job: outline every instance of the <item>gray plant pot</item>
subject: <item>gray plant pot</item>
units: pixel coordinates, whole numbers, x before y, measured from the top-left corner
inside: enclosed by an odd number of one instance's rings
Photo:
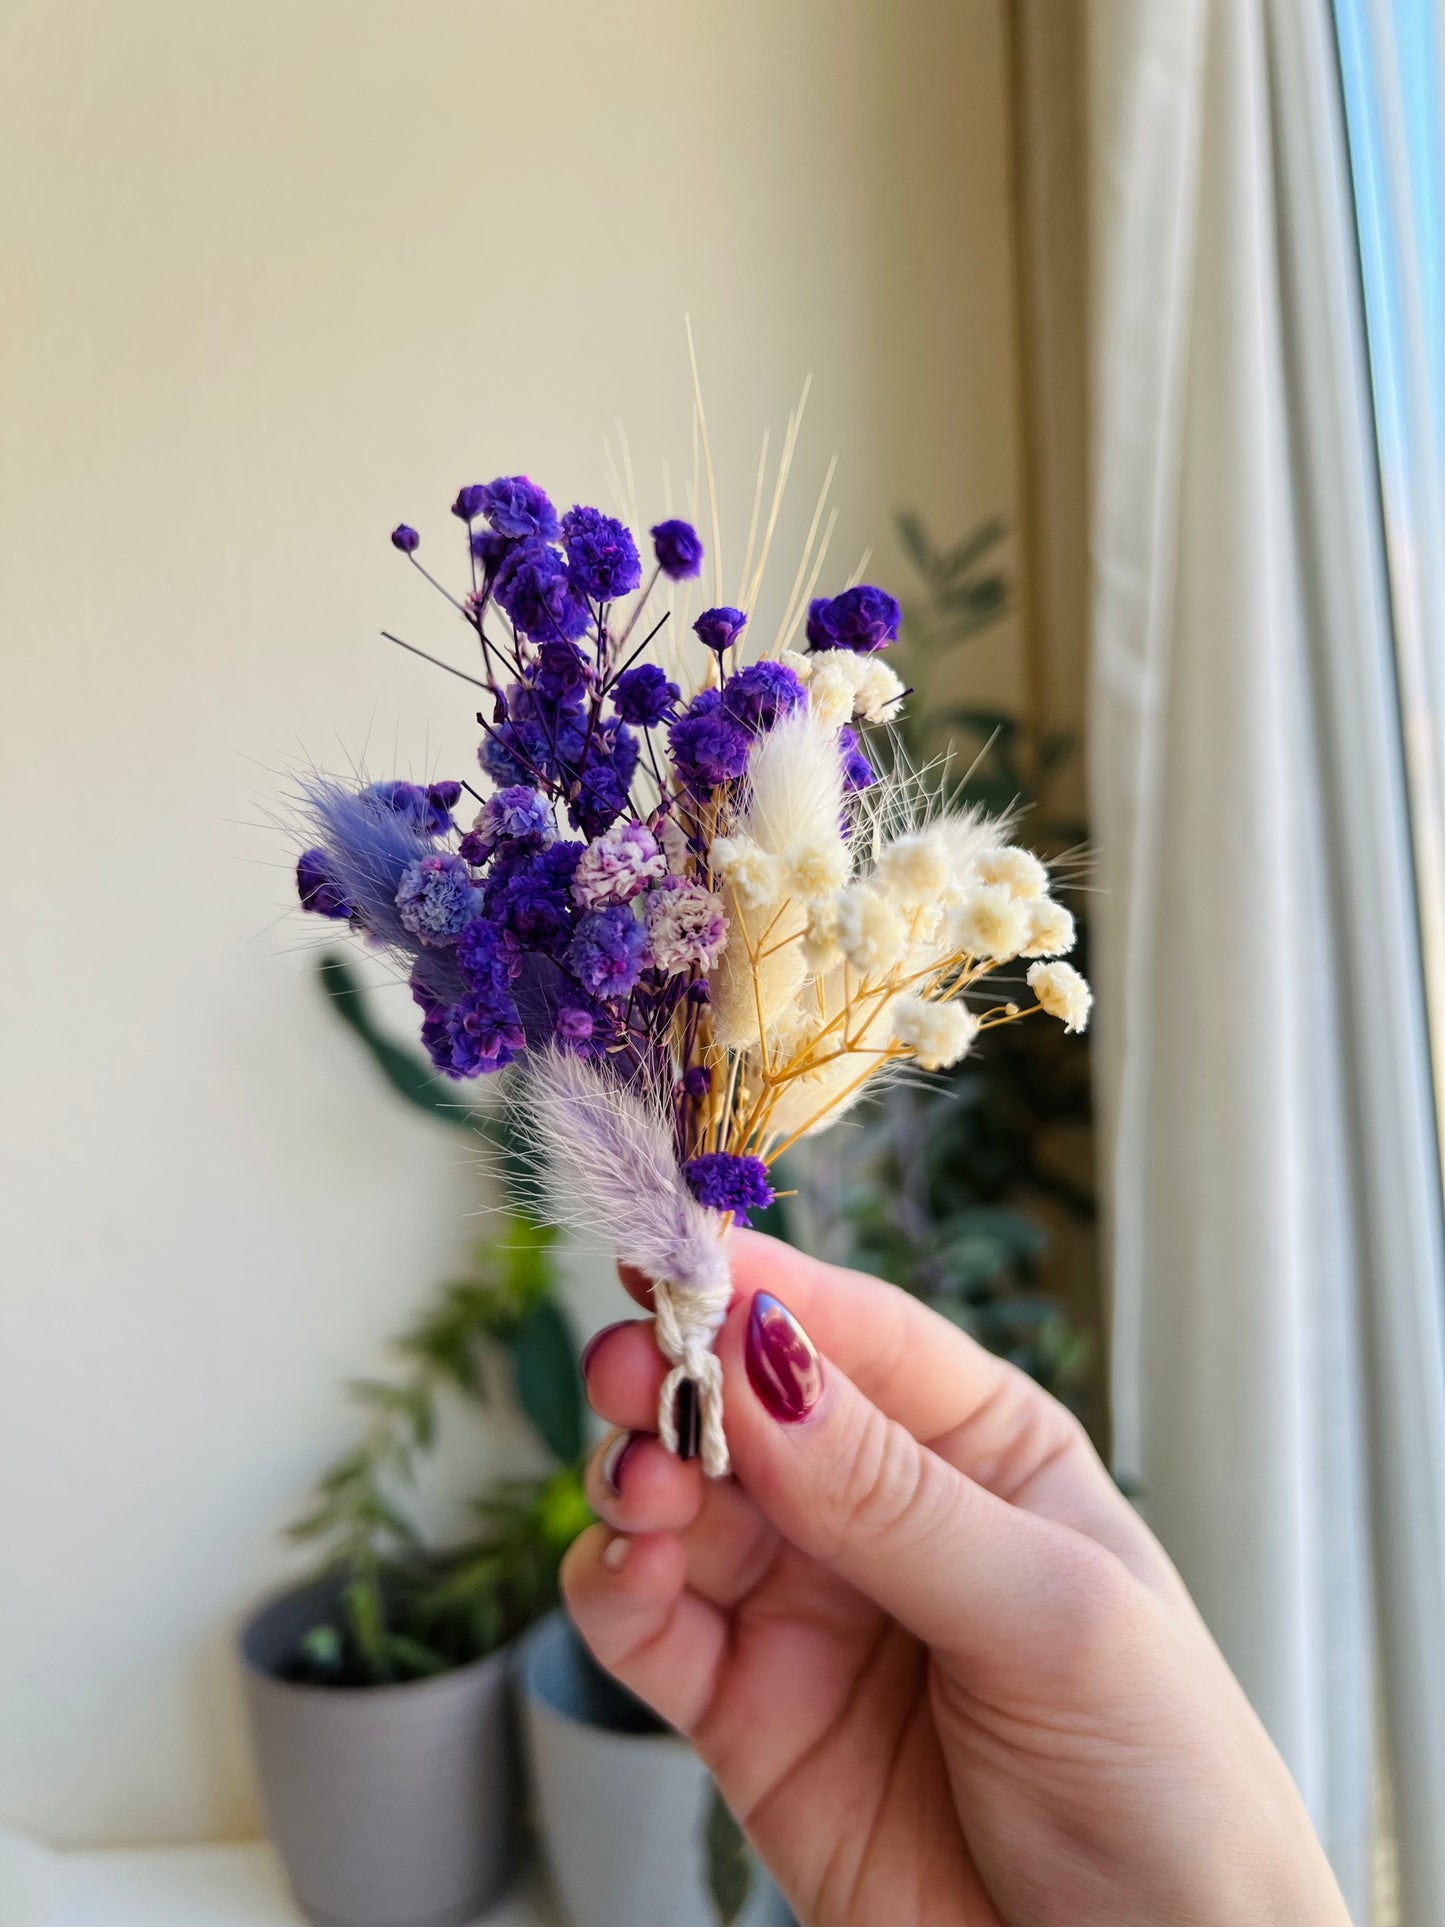
[[[557,1895],[572,1927],[718,1927],[707,1893],[703,1833],[710,1797],[709,1775],[686,1742],[655,1719],[595,1666],[562,1611],[539,1622],[519,1644],[517,1658],[534,1812],[544,1857]],[[750,1927],[769,1927],[792,1919],[776,1890],[759,1869],[743,1920]]]
[[[295,1899],[308,1920],[326,1927],[461,1927],[481,1914],[506,1887],[516,1863],[520,1818],[520,1771],[506,1650],[434,1678],[391,1686],[352,1688],[298,1684],[276,1676],[296,1652],[299,1637],[335,1604],[335,1588],[323,1584],[289,1592],[258,1610],[241,1637],[246,1693],[268,1831],[282,1858]]]

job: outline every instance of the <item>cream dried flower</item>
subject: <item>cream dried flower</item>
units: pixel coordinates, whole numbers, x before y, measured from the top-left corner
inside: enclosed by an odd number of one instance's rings
[[[837,968],[844,961],[839,939],[839,905],[837,900],[825,900],[808,904],[805,924],[800,943],[802,959],[808,970],[820,975]]]
[[[1042,1009],[1063,1022],[1067,1031],[1082,1032],[1087,1024],[1093,1000],[1093,994],[1087,982],[1073,966],[1063,962],[1036,962],[1027,972],[1027,982]]]
[[[782,860],[784,888],[789,896],[804,904],[834,896],[848,880],[849,865],[847,851],[839,838],[817,840],[796,846],[786,852]]]
[[[1003,883],[984,885],[971,891],[955,911],[951,920],[950,933],[957,949],[973,957],[1004,963],[1017,956],[1029,936],[1028,912]]]
[[[1045,897],[1031,900],[1027,903],[1028,938],[1020,954],[1027,958],[1058,957],[1072,950],[1076,940],[1075,919],[1066,908],[1052,899]]]
[[[789,649],[783,649],[779,654],[777,659],[782,666],[791,670],[801,683],[806,684],[810,679],[813,671],[815,660],[811,655]]]
[[[969,1049],[979,1029],[979,1021],[965,1005],[958,1001],[941,1002],[914,995],[905,995],[894,1000],[890,1009],[893,1040],[911,1051],[921,1068],[928,1070],[945,1069],[959,1062]]]
[[[880,891],[870,886],[860,886],[845,893],[838,901],[838,941],[846,961],[865,978],[876,978],[885,973],[897,962],[903,951],[908,934],[906,925],[896,906]]]
[[[810,713],[822,725],[831,730],[838,730],[852,718],[854,702],[852,679],[841,662],[829,660],[816,665],[807,685]],[[828,652],[834,656],[844,652]]]
[[[1048,885],[1048,875],[1045,866],[1033,853],[1017,846],[1007,845],[983,851],[976,860],[976,875],[981,884],[1004,886],[1015,898],[1030,899],[1045,895]]]
[[[746,909],[765,909],[777,903],[783,892],[783,865],[777,856],[764,850],[747,835],[716,837],[710,846],[709,861],[712,872],[729,886],[738,902]]]
[[[953,872],[949,852],[942,836],[932,831],[899,837],[880,852],[875,867],[875,877],[880,886],[898,902],[911,908],[937,903],[952,880]]]
[[[904,694],[905,684],[891,668],[874,655],[854,658],[859,667],[854,677],[854,714],[865,723],[874,724],[886,721]]]

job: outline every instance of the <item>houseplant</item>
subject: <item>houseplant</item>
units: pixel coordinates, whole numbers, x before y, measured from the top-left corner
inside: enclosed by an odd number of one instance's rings
[[[668,1923],[786,1919],[772,1888],[760,1879],[738,1829],[691,1750],[597,1670],[559,1610],[541,1618],[520,1648],[515,1669],[533,1788],[532,1805],[554,1885],[586,1927],[596,1927],[603,1889],[620,1920],[640,1924],[647,1906],[660,1905]],[[518,1400],[563,1467],[531,1492],[546,1583],[536,1585],[527,1603],[549,1603],[556,1550],[583,1519],[571,1466],[581,1438],[581,1415],[575,1408],[575,1346],[556,1301],[551,1228],[520,1215],[520,1237],[498,1239],[501,1276],[470,1278],[442,1288],[401,1343],[413,1375],[391,1384],[362,1383],[353,1392],[369,1416],[366,1442],[325,1474],[300,1534],[325,1540],[336,1564],[353,1575],[349,1595],[322,1594],[301,1645],[303,1659],[324,1682],[357,1660],[345,1657],[359,1635],[336,1624],[354,1601],[364,1634],[374,1643],[386,1604],[372,1560],[376,1528],[391,1512],[384,1475],[430,1444],[436,1423],[429,1383],[436,1376],[472,1397],[482,1390],[479,1344],[503,1344],[510,1357]],[[327,952],[318,961],[318,977],[332,1011],[353,1031],[398,1097],[460,1131],[474,1132],[473,1116],[418,1053],[394,1042],[376,1022],[357,975],[341,955]],[[491,1118],[503,1184],[519,1177],[507,1119]],[[616,1835],[601,1833],[594,1820],[606,1800],[622,1808]],[[653,1835],[671,1842],[664,1865],[644,1847]],[[426,1678],[427,1656],[410,1653],[411,1668]],[[617,1853],[617,1836],[635,1843],[628,1855]],[[404,1669],[411,1649],[393,1644]],[[517,1512],[525,1515],[528,1493],[520,1491]]]
[[[509,1689],[511,1641],[554,1605],[560,1555],[590,1517],[580,1482],[583,1417],[574,1336],[556,1296],[551,1230],[516,1208],[501,1212],[467,1276],[442,1286],[394,1345],[395,1370],[348,1386],[362,1425],[356,1442],[319,1480],[311,1509],[291,1531],[321,1554],[318,1576],[263,1606],[242,1638],[248,1703],[268,1822],[299,1904],[311,1919],[353,1927],[444,1927],[474,1918],[505,1885],[517,1856],[521,1778]],[[503,1361],[520,1404],[555,1465],[541,1476],[494,1485],[473,1501],[476,1529],[459,1544],[428,1546],[412,1517],[407,1490],[418,1459],[436,1444],[444,1391],[475,1405],[491,1397]],[[342,959],[327,959],[321,975],[334,1004],[368,1042],[392,1085],[425,1106],[429,1081],[373,1024],[367,1000]]]

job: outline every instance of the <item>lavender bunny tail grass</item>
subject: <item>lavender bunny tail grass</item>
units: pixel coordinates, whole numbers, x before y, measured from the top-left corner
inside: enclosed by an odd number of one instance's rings
[[[726,1477],[729,1461],[722,1420],[722,1374],[712,1346],[730,1301],[731,1288],[720,1215],[698,1203],[679,1168],[670,1119],[646,1092],[611,1081],[587,1058],[555,1049],[528,1053],[513,1096],[521,1137],[531,1145],[547,1214],[556,1222],[601,1236],[652,1281],[658,1344],[671,1366],[659,1398],[658,1432],[669,1451],[678,1451],[677,1399],[686,1380],[696,1385],[701,1418],[700,1456],[707,1476]]]

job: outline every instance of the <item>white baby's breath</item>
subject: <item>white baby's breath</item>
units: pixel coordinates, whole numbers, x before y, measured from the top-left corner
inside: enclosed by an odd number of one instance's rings
[[[969,892],[951,916],[950,931],[957,948],[971,957],[988,959],[996,963],[1007,962],[1019,954],[1029,935],[1028,915],[1024,906],[1002,882],[982,885]]]
[[[870,885],[861,885],[848,890],[838,902],[838,941],[846,961],[865,979],[875,979],[889,971],[902,955],[908,936],[907,926],[897,907],[882,891]]]
[[[1066,908],[1050,897],[1030,899],[1027,904],[1028,936],[1020,954],[1027,958],[1057,957],[1066,954],[1075,946],[1076,934],[1074,918]]]
[[[1061,1020],[1069,1032],[1082,1032],[1087,1024],[1093,1000],[1092,992],[1087,982],[1073,966],[1063,962],[1039,962],[1032,965],[1027,974],[1027,982],[1044,1012]]]
[[[709,861],[713,874],[727,884],[738,902],[746,909],[761,910],[776,904],[783,894],[783,866],[779,857],[762,849],[748,835],[715,838],[710,846]]]
[[[900,838],[884,847],[877,859],[875,873],[882,888],[900,904],[910,907],[939,903],[953,877],[952,862],[944,838],[936,832],[925,832]]]
[[[980,883],[1005,887],[1015,898],[1030,899],[1043,895],[1047,891],[1048,877],[1046,868],[1033,853],[1015,845],[1006,845],[983,851],[976,860],[976,873]]]
[[[959,1001],[942,1002],[915,995],[896,997],[890,1008],[893,1040],[911,1051],[921,1068],[931,1070],[947,1068],[961,1060],[971,1046],[979,1028],[979,1020]]]

